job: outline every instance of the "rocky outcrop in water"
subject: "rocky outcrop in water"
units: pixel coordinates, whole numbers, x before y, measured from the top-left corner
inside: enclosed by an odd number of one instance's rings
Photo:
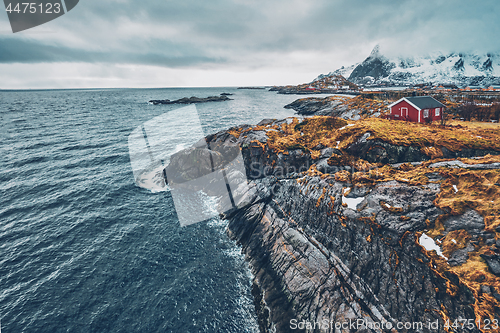
[[[163,100],[151,100],[148,102],[155,105],[164,104],[190,104],[197,103],[216,102],[232,100],[225,95],[220,95],[222,96],[211,96],[204,98],[194,97],[194,96],[189,98],[185,97],[177,100],[173,100],[173,101],[167,99]]]
[[[367,106],[371,98],[354,97],[350,102],[348,97],[330,96],[325,98],[311,97],[298,99],[289,104],[285,105],[284,108],[295,110],[297,114],[307,116],[315,115],[326,116],[333,116],[348,120],[357,120],[368,117],[379,117],[382,113],[381,111],[386,110],[387,101],[376,101],[379,107],[365,107],[364,102]]]
[[[303,99],[298,99],[291,103],[284,106],[284,108],[288,109],[292,109],[296,111],[300,115],[328,115],[333,112],[334,108],[342,103],[339,101],[333,101],[326,98],[307,98]]]

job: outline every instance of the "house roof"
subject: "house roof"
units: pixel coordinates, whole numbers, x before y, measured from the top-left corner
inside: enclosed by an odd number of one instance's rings
[[[405,97],[393,103],[388,106],[390,108],[395,105],[404,100],[411,104],[412,105],[419,110],[424,109],[445,107],[445,105],[441,103],[432,97],[428,96],[418,96],[414,97]]]

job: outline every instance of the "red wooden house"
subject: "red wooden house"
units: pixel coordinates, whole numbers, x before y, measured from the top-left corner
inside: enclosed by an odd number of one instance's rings
[[[424,123],[432,121],[438,121],[442,119],[443,113],[446,106],[430,96],[420,96],[416,97],[405,97],[389,105],[390,110],[389,119],[404,120],[415,122]]]

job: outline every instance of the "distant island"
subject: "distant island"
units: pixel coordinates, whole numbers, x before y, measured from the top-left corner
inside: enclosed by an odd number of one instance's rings
[[[155,105],[164,104],[190,104],[197,103],[216,102],[232,100],[228,96],[227,98],[228,93],[224,93],[219,96],[211,96],[203,98],[195,97],[194,96],[189,98],[185,97],[180,99],[171,101],[172,100],[167,99],[163,100],[151,100],[148,102]]]
[[[239,87],[236,89],[260,89],[262,90],[267,88],[264,87]]]

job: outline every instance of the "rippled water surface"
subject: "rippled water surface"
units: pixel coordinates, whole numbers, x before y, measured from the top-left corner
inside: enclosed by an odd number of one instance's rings
[[[238,247],[225,235],[225,223],[217,218],[183,228],[179,224],[169,192],[153,193],[135,185],[128,154],[127,137],[133,129],[152,118],[179,107],[175,105],[152,106],[146,102],[151,99],[174,99],[193,96],[204,97],[225,92],[234,93],[232,101],[196,105],[206,134],[243,123],[254,124],[264,118],[284,118],[294,113],[282,107],[297,98],[260,90],[238,90],[234,88],[202,88],[196,89],[135,89],[24,91],[0,91],[0,116],[2,127],[0,134],[0,315],[2,332],[258,332],[250,290],[251,275]]]

